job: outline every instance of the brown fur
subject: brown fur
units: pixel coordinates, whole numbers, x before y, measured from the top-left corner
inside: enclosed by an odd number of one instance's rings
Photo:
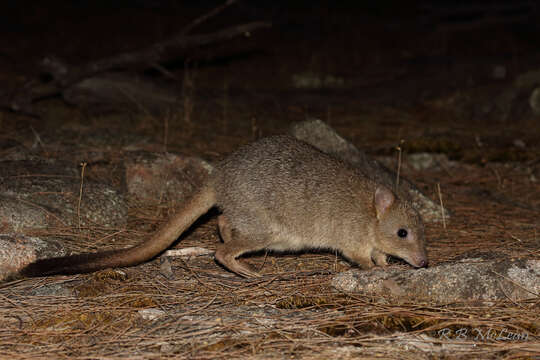
[[[222,213],[217,220],[223,243],[218,246],[215,257],[223,266],[242,276],[251,277],[259,275],[238,259],[239,255],[259,250],[294,251],[306,249],[327,249],[338,250],[347,258],[365,268],[386,264],[386,255],[398,256],[416,267],[427,266],[422,220],[410,204],[399,199],[388,189],[365,178],[357,170],[303,142],[288,136],[274,136],[242,147],[218,164],[212,176],[175,216],[145,242],[128,249],[39,260],[22,269],[20,274],[24,276],[38,276],[90,272],[106,268],[137,265],[154,257],[167,248],[199,217],[216,204]],[[399,228],[406,230],[406,237],[397,236]]]

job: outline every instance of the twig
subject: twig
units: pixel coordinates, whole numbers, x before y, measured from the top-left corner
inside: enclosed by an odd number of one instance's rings
[[[504,289],[504,288],[500,280],[497,280],[498,285],[499,283],[499,288],[506,298],[510,301],[515,305],[519,307],[523,308],[523,307],[516,303],[507,293]]]
[[[80,211],[82,199],[83,190],[84,174],[87,163],[83,161],[80,165],[82,166],[81,173],[81,178],[79,196],[77,209],[78,221],[79,232],[82,232],[81,225],[81,218]]]
[[[514,285],[535,296],[539,298],[540,294],[533,292],[533,291],[526,288],[520,284],[505,276],[495,271],[491,271],[495,274],[510,282]]]
[[[151,64],[152,67],[166,77],[173,80],[178,81],[178,77],[168,70],[163,66],[158,63],[155,62]]]
[[[120,93],[129,101],[135,106],[143,113],[148,116],[152,116],[151,115],[149,111],[144,105],[137,101],[137,100],[130,92],[125,90],[122,86],[120,86],[117,84],[113,84],[112,87],[114,88]]]
[[[197,313],[209,307],[216,299],[219,295],[220,294],[216,294],[209,302],[202,306],[196,309],[191,310],[180,314],[178,315],[181,316],[179,317],[189,315],[187,314]]]
[[[252,138],[253,140],[257,140],[258,139],[259,129],[257,125],[257,120],[255,116],[254,115],[251,119],[251,128]]]
[[[39,145],[43,148],[44,148],[44,144],[40,136],[34,128],[33,126],[30,126],[30,128],[34,135],[35,139],[34,145],[31,147],[36,147],[34,146]]]
[[[163,137],[164,135],[163,144],[163,152],[166,153],[167,153],[168,136],[169,132],[169,123],[170,111],[168,110],[166,115],[164,117],[164,132]]]
[[[437,189],[440,202],[441,215],[443,223],[443,227],[445,230],[447,229],[446,224],[445,216],[445,212],[443,204],[442,196],[440,187],[440,183],[437,183]]]
[[[183,121],[188,129],[192,130],[191,117],[193,112],[194,104],[193,96],[194,92],[194,76],[192,71],[189,66],[189,59],[184,62],[184,77],[182,85],[183,111]]]
[[[259,272],[262,271],[262,270],[264,267],[266,263],[268,255],[268,251],[265,251],[265,254],[264,259],[262,264],[257,271]]]
[[[180,32],[180,34],[184,34],[184,35],[191,31],[192,29],[211,18],[215,16],[221,12],[226,8],[237,2],[237,0],[227,0],[225,3],[213,9],[207,13],[199,17],[183,28]]]
[[[51,211],[46,208],[47,207],[41,206],[39,205],[30,201],[25,200],[19,197],[18,196],[17,201],[18,201],[29,205],[41,210],[48,215],[54,218],[61,224],[65,226],[67,226],[66,225],[62,219]]]
[[[398,152],[398,160],[396,176],[396,192],[398,191],[399,185],[400,173],[402,157],[402,149],[401,145],[404,143],[404,140],[402,139],[399,144],[396,148],[396,149]]]

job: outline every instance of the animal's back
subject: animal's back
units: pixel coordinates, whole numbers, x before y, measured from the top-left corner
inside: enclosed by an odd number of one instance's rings
[[[219,165],[216,172],[219,177],[215,179],[218,206],[222,208],[232,227],[246,234],[271,233],[274,238],[284,237],[284,250],[291,250],[303,248],[302,241],[309,240],[313,247],[327,247],[328,239],[341,236],[340,232],[350,232],[361,231],[366,221],[365,217],[370,211],[371,198],[365,199],[374,189],[370,189],[371,183],[348,165],[322,152],[308,144],[288,136],[284,135],[267,138],[240,148]],[[279,249],[279,243],[273,249]]]

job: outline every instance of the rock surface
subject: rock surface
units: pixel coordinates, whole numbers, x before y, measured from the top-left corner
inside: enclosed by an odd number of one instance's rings
[[[444,304],[465,301],[491,302],[503,300],[515,301],[532,298],[538,298],[540,291],[540,260],[509,260],[483,261],[479,259],[464,259],[456,263],[442,265],[424,269],[414,269],[406,270],[394,268],[378,269],[371,271],[350,270],[339,274],[333,279],[332,284],[335,288],[347,292],[360,292],[378,296],[385,301],[397,301],[410,302],[415,301],[428,302],[432,304]]]
[[[45,241],[36,237],[29,237],[22,234],[12,233],[14,234],[0,234],[0,281],[27,264],[40,258],[55,256],[61,256],[66,254],[65,250],[62,245],[58,242],[50,240]]]
[[[128,154],[129,158],[125,163],[126,173],[126,182],[129,195],[141,200],[148,200],[155,201],[161,199],[168,199],[174,202],[180,201],[193,192],[204,180],[213,169],[211,165],[200,158],[192,157],[184,157],[177,155],[168,153],[164,154],[138,151]]]
[[[64,161],[39,159],[37,160],[12,160],[0,161],[0,232],[8,235],[0,235],[0,280],[5,278],[25,265],[39,258],[65,256],[65,251],[60,242],[48,237],[30,237],[23,235],[40,229],[78,227],[122,228],[127,224],[127,203],[123,195],[108,185],[85,179],[81,180],[78,167]]]
[[[98,225],[108,227],[125,227],[127,214],[127,205],[123,196],[114,189],[106,185],[88,180],[83,180],[81,193],[81,179],[77,168],[68,163],[53,160],[43,161],[24,160],[20,161],[0,161],[0,225],[3,231],[13,231],[20,232],[26,228],[42,229],[52,225],[70,226],[89,225]]]

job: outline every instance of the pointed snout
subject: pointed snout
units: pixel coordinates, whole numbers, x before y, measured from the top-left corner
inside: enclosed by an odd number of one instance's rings
[[[428,267],[428,263],[427,259],[424,259],[420,260],[417,266],[419,268],[426,268]]]
[[[427,256],[423,255],[424,256],[417,256],[410,259],[412,261],[407,261],[408,263],[416,268],[427,268],[428,266],[428,261]]]

